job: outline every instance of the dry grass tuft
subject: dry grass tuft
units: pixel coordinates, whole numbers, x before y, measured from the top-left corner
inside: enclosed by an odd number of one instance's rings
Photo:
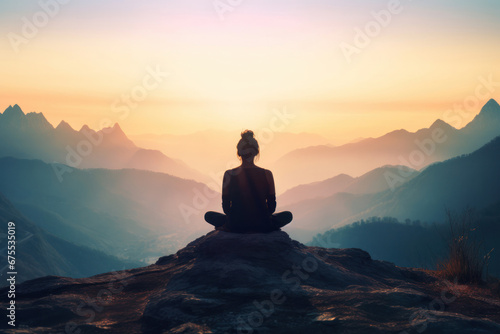
[[[483,274],[488,263],[492,250],[482,257],[482,242],[476,238],[476,223],[473,209],[466,209],[462,213],[457,214],[447,210],[447,216],[450,229],[450,238],[448,246],[448,256],[446,260],[438,264],[438,269],[442,276],[450,280],[457,280],[458,283],[465,284],[479,284],[483,282]]]

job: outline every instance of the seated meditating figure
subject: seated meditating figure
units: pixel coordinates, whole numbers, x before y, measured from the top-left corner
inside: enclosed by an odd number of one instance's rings
[[[255,159],[259,154],[259,145],[252,131],[246,130],[241,134],[241,138],[237,145],[237,154],[242,163],[239,167],[226,171],[224,175],[222,189],[222,205],[224,214],[210,211],[205,214],[205,220],[219,230],[238,233],[265,233],[278,230],[292,221],[292,213],[288,211],[275,213],[276,205],[276,196],[274,180],[271,171],[255,166]]]

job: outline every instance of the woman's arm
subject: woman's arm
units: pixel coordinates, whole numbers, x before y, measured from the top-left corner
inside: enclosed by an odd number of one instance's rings
[[[276,202],[276,196],[275,185],[273,175],[271,171],[267,170],[265,171],[269,191],[267,197],[267,205],[269,213],[272,214],[275,212],[277,203]]]
[[[222,204],[223,210],[226,215],[229,215],[231,207],[230,185],[231,176],[230,171],[226,171],[223,178],[222,191]]]

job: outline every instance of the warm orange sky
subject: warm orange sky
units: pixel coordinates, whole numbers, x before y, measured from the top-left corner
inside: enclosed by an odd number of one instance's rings
[[[498,40],[500,28],[500,5],[498,1],[401,1],[399,6],[388,8],[388,1],[264,0],[246,1],[219,16],[211,1],[149,1],[145,4],[133,1],[92,1],[58,4],[57,0],[45,2],[59,5],[46,8],[52,16],[44,23],[44,12],[37,0],[20,3],[9,1],[0,3],[0,30],[4,37],[0,43],[1,80],[0,85],[0,110],[17,102],[25,112],[43,112],[55,126],[63,118],[76,128],[86,123],[95,128],[106,118],[119,122],[127,133],[188,133],[201,130],[221,128],[238,131],[245,128],[269,127],[274,115],[274,107],[296,115],[283,131],[318,133],[337,143],[360,137],[376,136],[397,128],[412,130],[428,126],[437,118],[445,118],[447,110],[475,95],[481,77],[500,82],[500,44]],[[366,47],[355,43],[356,29],[377,28]],[[384,27],[376,22],[372,12],[389,13],[394,10]],[[500,86],[479,97],[481,106],[490,97],[500,99]],[[359,46],[358,52],[347,58],[341,49],[346,45]],[[26,21],[37,23],[40,27],[26,35]],[[479,107],[463,116],[464,122],[469,121],[479,111]],[[156,70],[170,75],[160,75],[158,83],[148,73]],[[127,107],[126,95],[137,96]]]

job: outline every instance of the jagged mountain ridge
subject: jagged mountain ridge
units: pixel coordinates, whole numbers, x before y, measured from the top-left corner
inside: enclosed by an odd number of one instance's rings
[[[343,173],[354,176],[358,176],[376,168],[386,165],[405,165],[414,169],[420,170],[433,163],[445,160],[456,156],[473,152],[500,134],[500,106],[495,100],[491,99],[485,105],[474,119],[466,126],[459,130],[441,120],[435,121],[429,128],[421,129],[413,133],[403,130],[397,130],[377,138],[370,138],[354,143],[333,147],[323,145],[296,150],[286,154],[277,161],[274,167],[277,182],[296,185],[325,180]]]
[[[55,128],[48,122],[42,113],[29,113],[25,115],[18,105],[8,107],[0,117],[0,157],[13,157],[27,159],[39,159],[48,163],[58,162],[77,168],[107,168],[111,169],[134,168],[161,172],[180,177],[200,181],[207,181],[207,177],[191,168],[181,161],[167,156],[159,151],[141,148],[135,145],[122,130],[118,123],[100,130],[96,131],[85,125],[78,131],[74,130],[69,124],[63,121]]]
[[[438,216],[444,217],[444,206],[455,210],[469,206],[481,209],[493,203],[500,202],[500,135],[479,149],[467,155],[453,158],[430,166],[423,171],[418,176],[391,192],[380,193],[377,197],[377,201],[384,204],[374,209],[369,214],[380,217],[387,216],[390,212],[391,216],[402,219],[406,217],[417,218],[426,221],[435,221]]]
[[[215,231],[194,241],[176,254],[159,259],[156,264],[147,267],[105,274],[83,279],[71,279],[51,276],[26,282],[17,288],[16,299],[18,325],[25,327],[25,333],[43,334],[64,331],[70,323],[71,329],[86,332],[113,333],[301,333],[397,333],[425,328],[428,333],[497,333],[500,329],[499,298],[488,295],[489,291],[480,290],[470,293],[466,287],[442,281],[431,273],[409,268],[400,268],[386,262],[372,260],[369,254],[359,249],[328,249],[305,246],[290,239],[285,232],[246,235]],[[1,328],[6,328],[6,322],[1,322]]]
[[[309,241],[316,233],[321,232],[374,216],[381,217],[394,217],[402,221],[408,218],[430,222],[442,222],[445,218],[445,208],[453,210],[461,210],[468,206],[482,209],[494,203],[500,202],[500,189],[498,181],[500,177],[500,136],[473,153],[434,164],[428,167],[413,178],[406,178],[400,175],[401,181],[398,187],[373,194],[360,194],[338,193],[326,198],[305,200],[283,208],[294,212],[294,224],[290,226],[293,236],[299,240],[305,242]]]

